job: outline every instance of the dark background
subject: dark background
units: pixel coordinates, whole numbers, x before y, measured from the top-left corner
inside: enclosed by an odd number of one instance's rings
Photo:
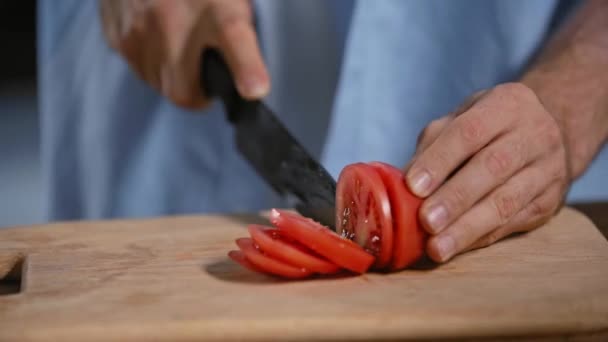
[[[0,227],[29,224],[42,222],[41,198],[43,191],[40,175],[38,116],[38,102],[36,88],[36,0],[0,0]]]
[[[36,0],[26,1],[22,0],[12,1],[5,0],[0,2],[0,41],[2,47],[0,57],[0,86],[5,87],[16,81],[20,81],[24,79],[32,79],[35,77],[36,63]]]

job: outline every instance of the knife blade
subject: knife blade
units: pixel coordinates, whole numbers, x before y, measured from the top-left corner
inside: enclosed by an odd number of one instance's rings
[[[208,97],[221,99],[229,122],[233,125],[235,132],[236,148],[258,174],[262,178],[293,207],[302,215],[311,218],[335,231],[335,204],[336,182],[322,165],[312,157],[308,151],[301,145],[270,109],[261,101],[244,99],[238,93],[232,76],[220,53],[214,49],[206,49],[203,53],[201,82],[202,89]]]

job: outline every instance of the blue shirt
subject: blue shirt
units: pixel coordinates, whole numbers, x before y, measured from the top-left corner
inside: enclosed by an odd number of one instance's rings
[[[401,167],[408,161],[414,151],[418,132],[432,120],[446,114],[474,92],[516,78],[562,17],[571,9],[558,0],[478,0],[456,1],[422,0],[361,0],[355,3],[348,0],[257,0],[255,6],[261,45],[271,73],[273,90],[266,100],[297,138],[336,176],[346,164],[358,161],[382,160]],[[189,112],[175,107],[136,77],[121,57],[107,47],[101,29],[96,0],[39,1],[39,34],[40,100],[43,164],[47,190],[46,201],[49,220],[83,218],[132,217],[193,213],[210,213],[254,211],[284,204],[235,151],[230,128],[218,104],[202,112]],[[608,152],[605,148],[584,176],[575,183],[568,197],[569,201],[608,199]]]

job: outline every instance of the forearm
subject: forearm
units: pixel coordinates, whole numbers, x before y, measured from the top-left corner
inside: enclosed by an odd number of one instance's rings
[[[573,179],[582,174],[608,138],[608,1],[598,0],[588,0],[552,38],[523,77],[522,82],[532,88],[561,126],[568,146],[570,173]]]

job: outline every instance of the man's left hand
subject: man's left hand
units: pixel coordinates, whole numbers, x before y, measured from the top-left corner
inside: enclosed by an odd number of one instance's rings
[[[459,110],[429,124],[419,137],[417,151],[406,172],[406,178],[409,186],[415,194],[425,199],[420,209],[420,218],[424,227],[431,235],[427,248],[428,255],[437,262],[445,262],[461,252],[487,246],[513,233],[532,230],[545,222],[559,210],[571,180],[566,141],[561,127],[530,88],[520,83],[508,83],[476,94],[463,104]]]

